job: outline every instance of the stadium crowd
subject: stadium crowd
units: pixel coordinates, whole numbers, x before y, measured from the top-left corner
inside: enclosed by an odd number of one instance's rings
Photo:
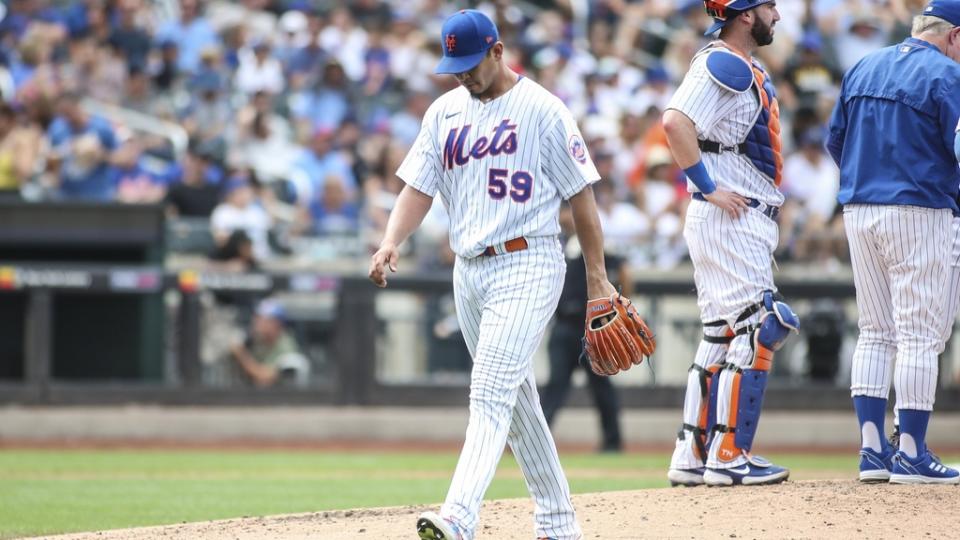
[[[560,96],[576,115],[603,180],[596,189],[609,250],[623,254],[633,266],[670,268],[685,258],[681,221],[687,200],[685,179],[672,161],[660,122],[662,110],[696,51],[710,39],[701,35],[709,24],[701,0],[593,0],[450,2],[435,0],[248,0],[237,2],[189,0],[9,0],[0,28],[0,197],[34,200],[86,200],[165,204],[171,216],[207,220],[218,249],[213,257],[243,268],[289,253],[289,238],[346,237],[355,245],[375,246],[401,183],[393,174],[419,130],[421,118],[433,98],[457,85],[454,77],[434,75],[441,21],[459,7],[479,7],[497,19],[512,67]],[[782,214],[779,259],[834,265],[848,258],[835,201],[839,173],[823,149],[823,126],[835,99],[842,73],[868,52],[903,39],[922,3],[915,0],[799,0],[781,3],[775,45],[761,50],[761,57],[777,82],[784,128],[785,162],[782,187],[789,199]],[[445,224],[438,204],[423,230],[442,246]]]

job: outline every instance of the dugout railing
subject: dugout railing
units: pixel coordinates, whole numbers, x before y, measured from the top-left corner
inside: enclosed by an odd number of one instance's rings
[[[22,330],[22,355],[4,362],[22,362],[21,376],[0,380],[0,402],[42,405],[141,403],[171,405],[259,405],[334,404],[368,406],[461,406],[467,402],[467,377],[439,379],[421,378],[403,381],[385,381],[379,374],[383,360],[417,355],[417,350],[394,347],[387,351],[382,337],[386,321],[380,295],[391,294],[426,298],[449,293],[452,287],[449,272],[391,276],[389,290],[377,289],[362,275],[312,272],[240,274],[185,270],[171,272],[149,265],[112,265],[0,264],[0,303],[17,298],[22,305],[23,324],[6,326]],[[200,354],[203,338],[201,321],[208,306],[202,299],[205,294],[229,292],[285,295],[310,302],[314,295],[325,294],[335,299],[323,323],[330,326],[325,339],[331,366],[328,375],[306,388],[211,387],[203,382]],[[51,352],[55,341],[54,312],[58,297],[84,295],[148,295],[164,297],[169,306],[161,377],[150,380],[112,380],[108,378],[58,378],[52,370]],[[681,272],[651,279],[636,279],[634,296],[657,331],[670,327],[695,342],[699,331],[695,318],[666,316],[664,307],[673,297],[690,301],[695,293],[688,274]],[[773,377],[767,399],[768,408],[784,410],[848,410],[850,392],[841,384],[811,382],[807,377]],[[792,300],[832,299],[850,302],[854,294],[853,284],[846,280],[802,276],[777,280],[783,294]],[[644,382],[621,384],[621,397],[625,407],[676,407],[682,403],[682,384]],[[960,410],[960,388],[944,383],[938,391],[937,410]],[[661,350],[654,359],[656,367],[668,362],[689,363],[689,358]],[[587,405],[588,399],[581,387],[571,393],[571,405]],[[847,333],[856,330],[852,322],[847,322]]]

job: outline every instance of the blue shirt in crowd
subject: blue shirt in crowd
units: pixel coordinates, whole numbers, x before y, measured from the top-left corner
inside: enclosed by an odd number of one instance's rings
[[[957,199],[960,188],[960,169],[951,151],[954,141],[954,131],[960,111],[960,66],[933,45],[915,38],[908,38],[903,43],[882,49],[865,57],[844,76],[840,96],[830,121],[827,148],[842,172],[838,199],[841,204],[872,204],[911,205],[932,208],[949,208],[958,213]]]
[[[75,129],[64,117],[56,117],[49,126],[47,134],[52,147],[63,159],[60,170],[60,196],[68,199],[108,201],[113,198],[116,186],[114,177],[106,160],[109,153],[117,148],[117,141],[112,127],[108,121],[100,117],[90,116],[85,125]],[[105,154],[104,160],[94,164],[83,164],[74,156],[72,146],[74,139],[91,133],[96,136]]]

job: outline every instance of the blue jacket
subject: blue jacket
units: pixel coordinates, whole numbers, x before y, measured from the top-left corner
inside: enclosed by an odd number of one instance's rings
[[[841,176],[838,199],[841,204],[861,203],[870,204],[911,205],[932,208],[950,208],[954,213],[958,212],[957,200],[960,189],[960,170],[951,149],[954,145],[954,132],[960,109],[960,66],[930,43],[909,37],[903,43],[885,48],[866,56],[844,76],[840,96],[830,120],[827,149],[840,168]]]
[[[958,130],[956,136],[954,147],[955,154],[958,161],[960,161],[960,130]]]

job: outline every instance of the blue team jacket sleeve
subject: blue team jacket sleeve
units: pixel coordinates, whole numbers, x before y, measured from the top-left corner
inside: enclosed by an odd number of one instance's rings
[[[836,103],[829,122],[829,131],[828,138],[825,145],[827,150],[839,168],[841,163],[842,151],[846,135],[847,125],[847,121],[843,98],[842,92]]]
[[[943,130],[943,141],[944,147],[948,149],[953,147],[956,152],[956,137],[957,131],[960,126],[957,119],[960,118],[960,91],[956,90],[960,87],[960,77],[952,77],[948,84],[942,87],[942,98],[940,110],[940,124]]]
[[[956,157],[957,157],[958,161],[960,161],[960,130],[958,130],[955,137],[954,149]]]

